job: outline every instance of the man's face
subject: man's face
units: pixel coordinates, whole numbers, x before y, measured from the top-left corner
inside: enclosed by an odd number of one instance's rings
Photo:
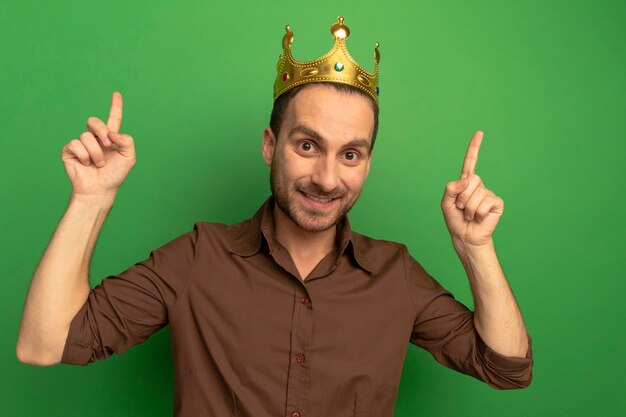
[[[335,226],[357,201],[369,171],[371,158],[370,149],[375,117],[369,99],[356,94],[348,94],[322,84],[307,86],[297,93],[287,107],[278,141],[269,127],[264,130],[263,153],[266,164],[271,167],[270,172],[271,189],[278,207],[298,226],[306,231],[319,232]]]

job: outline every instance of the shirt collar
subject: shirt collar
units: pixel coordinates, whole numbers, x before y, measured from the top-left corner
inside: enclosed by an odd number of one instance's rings
[[[241,256],[252,256],[260,250],[263,237],[270,245],[274,238],[273,234],[274,226],[273,210],[275,201],[273,195],[270,195],[251,218],[239,223],[228,226],[232,236],[231,245],[231,252]],[[350,251],[359,266],[371,273],[376,273],[376,268],[368,258],[366,252],[368,246],[365,237],[351,230],[349,219],[346,214],[337,225],[336,246],[339,251],[338,256],[341,256],[346,249],[351,245],[352,250]]]

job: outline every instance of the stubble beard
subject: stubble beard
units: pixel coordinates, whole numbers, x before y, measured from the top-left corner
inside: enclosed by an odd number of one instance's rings
[[[327,194],[311,186],[295,183],[292,188],[282,181],[278,174],[280,170],[280,163],[275,156],[270,169],[270,186],[276,205],[298,226],[304,230],[310,232],[321,232],[329,229],[337,225],[342,219],[349,212],[360,196],[360,191],[349,200],[344,200],[350,196],[344,191],[331,194]],[[340,201],[336,202],[341,205],[339,210],[330,211],[318,210],[312,207],[304,208],[296,201],[301,199],[301,195],[300,191],[321,197],[340,197]]]

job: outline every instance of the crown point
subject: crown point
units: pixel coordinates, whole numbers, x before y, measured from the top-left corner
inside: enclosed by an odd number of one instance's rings
[[[282,45],[284,50],[290,49],[291,44],[293,41],[293,33],[290,28],[290,25],[286,25],[286,32],[284,36],[283,37]]]
[[[338,18],[338,23],[333,24],[330,29],[331,33],[335,38],[340,39],[346,39],[350,36],[350,32],[348,28],[343,22],[344,22],[344,18],[340,15]]]

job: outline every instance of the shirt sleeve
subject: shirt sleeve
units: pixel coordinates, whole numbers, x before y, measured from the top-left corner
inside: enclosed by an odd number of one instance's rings
[[[404,255],[409,295],[416,310],[416,315],[411,336],[410,342],[430,352],[439,363],[451,369],[476,378],[497,389],[513,389],[524,388],[531,384],[533,363],[532,346],[532,338],[527,334],[529,346],[526,356],[522,358],[505,356],[491,349],[480,336],[474,325],[474,312],[470,310],[443,287],[405,250]]]
[[[109,275],[90,291],[87,300],[72,320],[60,362],[64,364],[86,365],[95,361],[107,359],[114,353],[120,354],[134,345],[142,343],[161,328],[168,324],[168,313],[172,310],[181,294],[185,290],[195,262],[199,232],[199,222],[196,222],[192,230],[151,251],[148,258],[136,263],[117,275]]]

